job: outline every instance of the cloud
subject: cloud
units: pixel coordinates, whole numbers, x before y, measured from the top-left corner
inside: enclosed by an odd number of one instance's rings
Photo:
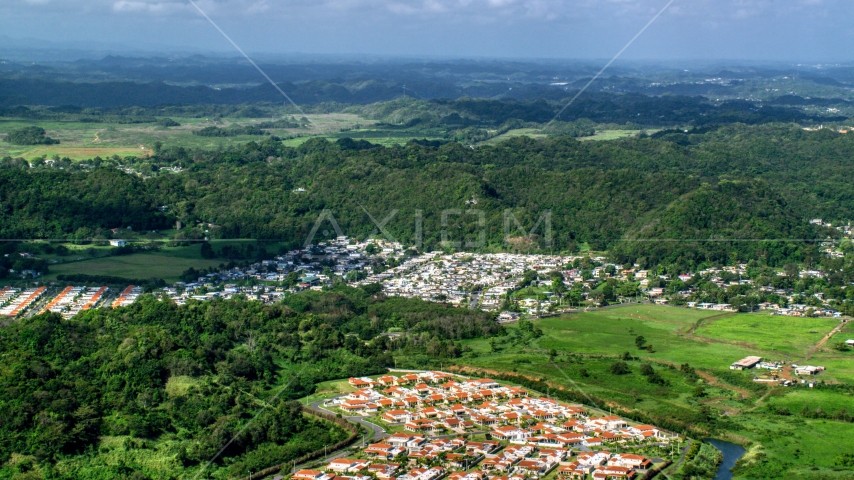
[[[113,11],[121,13],[129,12],[134,13],[141,13],[164,14],[181,11],[185,9],[186,5],[180,4],[176,2],[150,2],[139,0],[118,0],[113,3],[112,8]]]
[[[209,16],[246,48],[272,48],[288,51],[346,51],[476,55],[512,52],[519,55],[608,57],[660,10],[669,0],[194,0]],[[684,51],[699,58],[713,51],[715,57],[739,56],[748,51],[759,57],[769,52],[816,52],[817,44],[848,44],[854,32],[849,23],[854,16],[854,2],[843,0],[677,0],[625,55],[644,55],[660,58],[670,51]],[[107,30],[141,41],[153,38],[182,45],[197,44],[204,49],[217,34],[187,0],[0,0],[0,33],[25,38],[46,24],[54,25],[68,38],[83,38],[100,41]],[[150,19],[145,30],[130,28]]]
[[[636,18],[647,17],[662,7],[667,0],[195,0],[208,15],[236,16],[285,17],[297,15],[320,23],[328,16],[349,15],[358,18],[396,16],[426,18],[472,18],[501,20],[513,22],[588,18],[593,21],[610,18]],[[0,12],[5,10],[23,13],[49,4],[53,8],[60,7],[65,12],[109,11],[120,14],[125,13],[185,16],[196,15],[188,0],[0,0]],[[672,12],[693,16],[707,20],[747,18],[771,12],[775,13],[806,9],[818,9],[842,0],[788,0],[784,2],[774,2],[770,0],[677,0],[672,7]]]

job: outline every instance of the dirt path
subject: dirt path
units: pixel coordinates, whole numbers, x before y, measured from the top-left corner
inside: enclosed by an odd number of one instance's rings
[[[767,389],[769,390],[753,404],[755,405],[747,411],[752,412],[756,410],[761,407],[763,401],[767,399],[772,393],[775,390],[771,389]]]
[[[695,333],[698,328],[704,324],[709,324],[717,320],[735,315],[737,312],[730,312],[702,318],[697,321],[690,329],[685,332],[686,335],[691,336]]]
[[[845,322],[840,322],[840,324],[818,342],[815,346],[811,348],[807,354],[804,359],[805,361],[810,359],[813,354],[825,344],[828,340],[842,329],[846,324]]]
[[[750,398],[753,394],[751,392],[745,389],[728,384],[725,383],[716,377],[706,372],[695,370],[698,375],[708,382],[708,384],[717,387],[728,390],[732,390],[740,394],[745,398]]]

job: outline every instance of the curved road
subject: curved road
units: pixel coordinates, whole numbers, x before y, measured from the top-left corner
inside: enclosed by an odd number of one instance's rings
[[[372,431],[371,440],[381,440],[388,437],[389,435],[385,429],[380,426],[368,421],[363,416],[344,416],[343,418],[351,422],[359,424],[368,430]],[[308,409],[318,412],[335,415],[335,413],[325,409],[322,406],[325,402],[333,399],[329,399],[327,400],[322,400],[312,403],[307,406]]]

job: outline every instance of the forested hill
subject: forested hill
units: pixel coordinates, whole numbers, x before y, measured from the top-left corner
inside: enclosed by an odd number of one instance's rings
[[[707,130],[666,131],[651,138],[634,138],[608,142],[580,142],[567,137],[542,140],[519,138],[490,147],[471,148],[455,143],[429,147],[414,142],[402,147],[381,148],[362,141],[313,139],[294,149],[272,139],[218,151],[196,151],[166,147],[155,156],[126,165],[152,176],[144,180],[115,171],[115,160],[101,161],[96,170],[61,171],[44,166],[22,171],[12,161],[0,175],[0,205],[5,213],[1,234],[8,239],[91,234],[126,223],[143,228],[179,221],[191,226],[201,221],[214,225],[208,233],[188,228],[186,236],[285,240],[301,246],[323,210],[330,212],[346,235],[365,237],[377,231],[362,206],[379,221],[397,210],[383,227],[400,242],[415,243],[416,215],[421,214],[424,249],[440,248],[444,229],[448,240],[473,243],[479,239],[478,215],[464,213],[471,208],[483,211],[485,231],[483,250],[546,248],[542,222],[535,237],[504,243],[505,210],[510,209],[526,232],[511,224],[513,237],[524,237],[547,210],[551,212],[553,251],[576,251],[585,243],[595,250],[610,250],[624,260],[639,260],[643,263],[673,262],[688,265],[706,261],[729,262],[734,251],[741,260],[760,256],[775,264],[814,253],[815,243],[801,240],[824,239],[828,233],[809,225],[809,219],[818,217],[837,222],[854,218],[854,197],[847,183],[854,173],[854,137],[826,130],[808,131],[788,125],[745,126],[736,125]],[[337,234],[329,221],[319,227],[315,241]],[[168,164],[185,168],[180,174],[153,172]],[[446,214],[446,229],[442,225],[442,211],[459,208],[461,212]],[[793,241],[755,242],[759,239],[789,239]]]
[[[310,292],[289,296],[283,304],[269,305],[243,299],[191,302],[181,307],[146,296],[128,308],[88,310],[68,322],[52,312],[5,326],[0,331],[0,349],[3,353],[0,384],[0,479],[29,473],[34,478],[190,478],[227,444],[220,458],[206,471],[215,478],[237,478],[253,471],[283,463],[341,440],[343,432],[303,416],[299,406],[287,402],[311,393],[319,381],[385,372],[393,363],[390,351],[454,358],[463,353],[458,340],[496,334],[501,331],[491,314],[416,300],[385,297],[374,290],[342,288],[333,292]],[[378,334],[394,327],[404,335],[394,340]],[[254,422],[247,423],[264,405],[269,409]],[[245,424],[249,428],[232,443],[228,442]]]
[[[446,111],[487,124],[500,124],[508,121],[549,122],[575,93],[540,85],[513,85],[511,89],[501,86],[499,91],[492,91],[495,87],[452,88],[448,91],[436,85],[418,87],[425,92],[432,87],[442,90],[434,95],[419,96],[419,101],[402,95],[403,84],[373,80],[354,81],[341,84],[319,80],[299,83],[284,83],[278,86],[298,104],[310,109],[340,109],[343,105],[363,106],[367,115],[381,111],[407,121],[423,121],[420,115],[427,111]],[[127,81],[88,83],[34,79],[0,79],[0,115],[20,116],[24,105],[50,106],[65,111],[86,108],[102,109],[137,108],[141,110],[154,107],[208,105],[232,105],[260,103],[281,104],[282,96],[272,85],[266,84],[244,88],[213,88],[206,86],[180,86],[157,82],[140,83]],[[843,116],[826,114],[806,113],[799,104],[762,103],[739,100],[714,102],[700,96],[674,95],[652,96],[639,93],[591,92],[583,94],[561,114],[560,119],[569,121],[584,118],[600,123],[632,123],[651,126],[672,125],[714,125],[738,122],[753,124],[773,122],[789,122],[814,123],[846,120]],[[515,96],[506,96],[511,90]]]

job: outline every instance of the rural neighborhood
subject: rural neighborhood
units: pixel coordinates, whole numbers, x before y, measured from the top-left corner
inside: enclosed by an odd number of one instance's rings
[[[356,391],[322,403],[323,408],[349,417],[358,416],[377,422],[390,432],[389,436],[376,443],[369,443],[352,458],[336,458],[321,468],[296,471],[291,478],[302,480],[331,480],[342,477],[417,480],[436,480],[441,478],[482,480],[537,479],[550,475],[568,479],[624,479],[641,478],[655,467],[663,465],[668,460],[661,458],[649,458],[637,451],[678,452],[679,437],[653,426],[628,421],[618,416],[595,412],[588,407],[568,404],[486,378],[470,379],[442,372],[429,371],[349,379],[349,383]]]

